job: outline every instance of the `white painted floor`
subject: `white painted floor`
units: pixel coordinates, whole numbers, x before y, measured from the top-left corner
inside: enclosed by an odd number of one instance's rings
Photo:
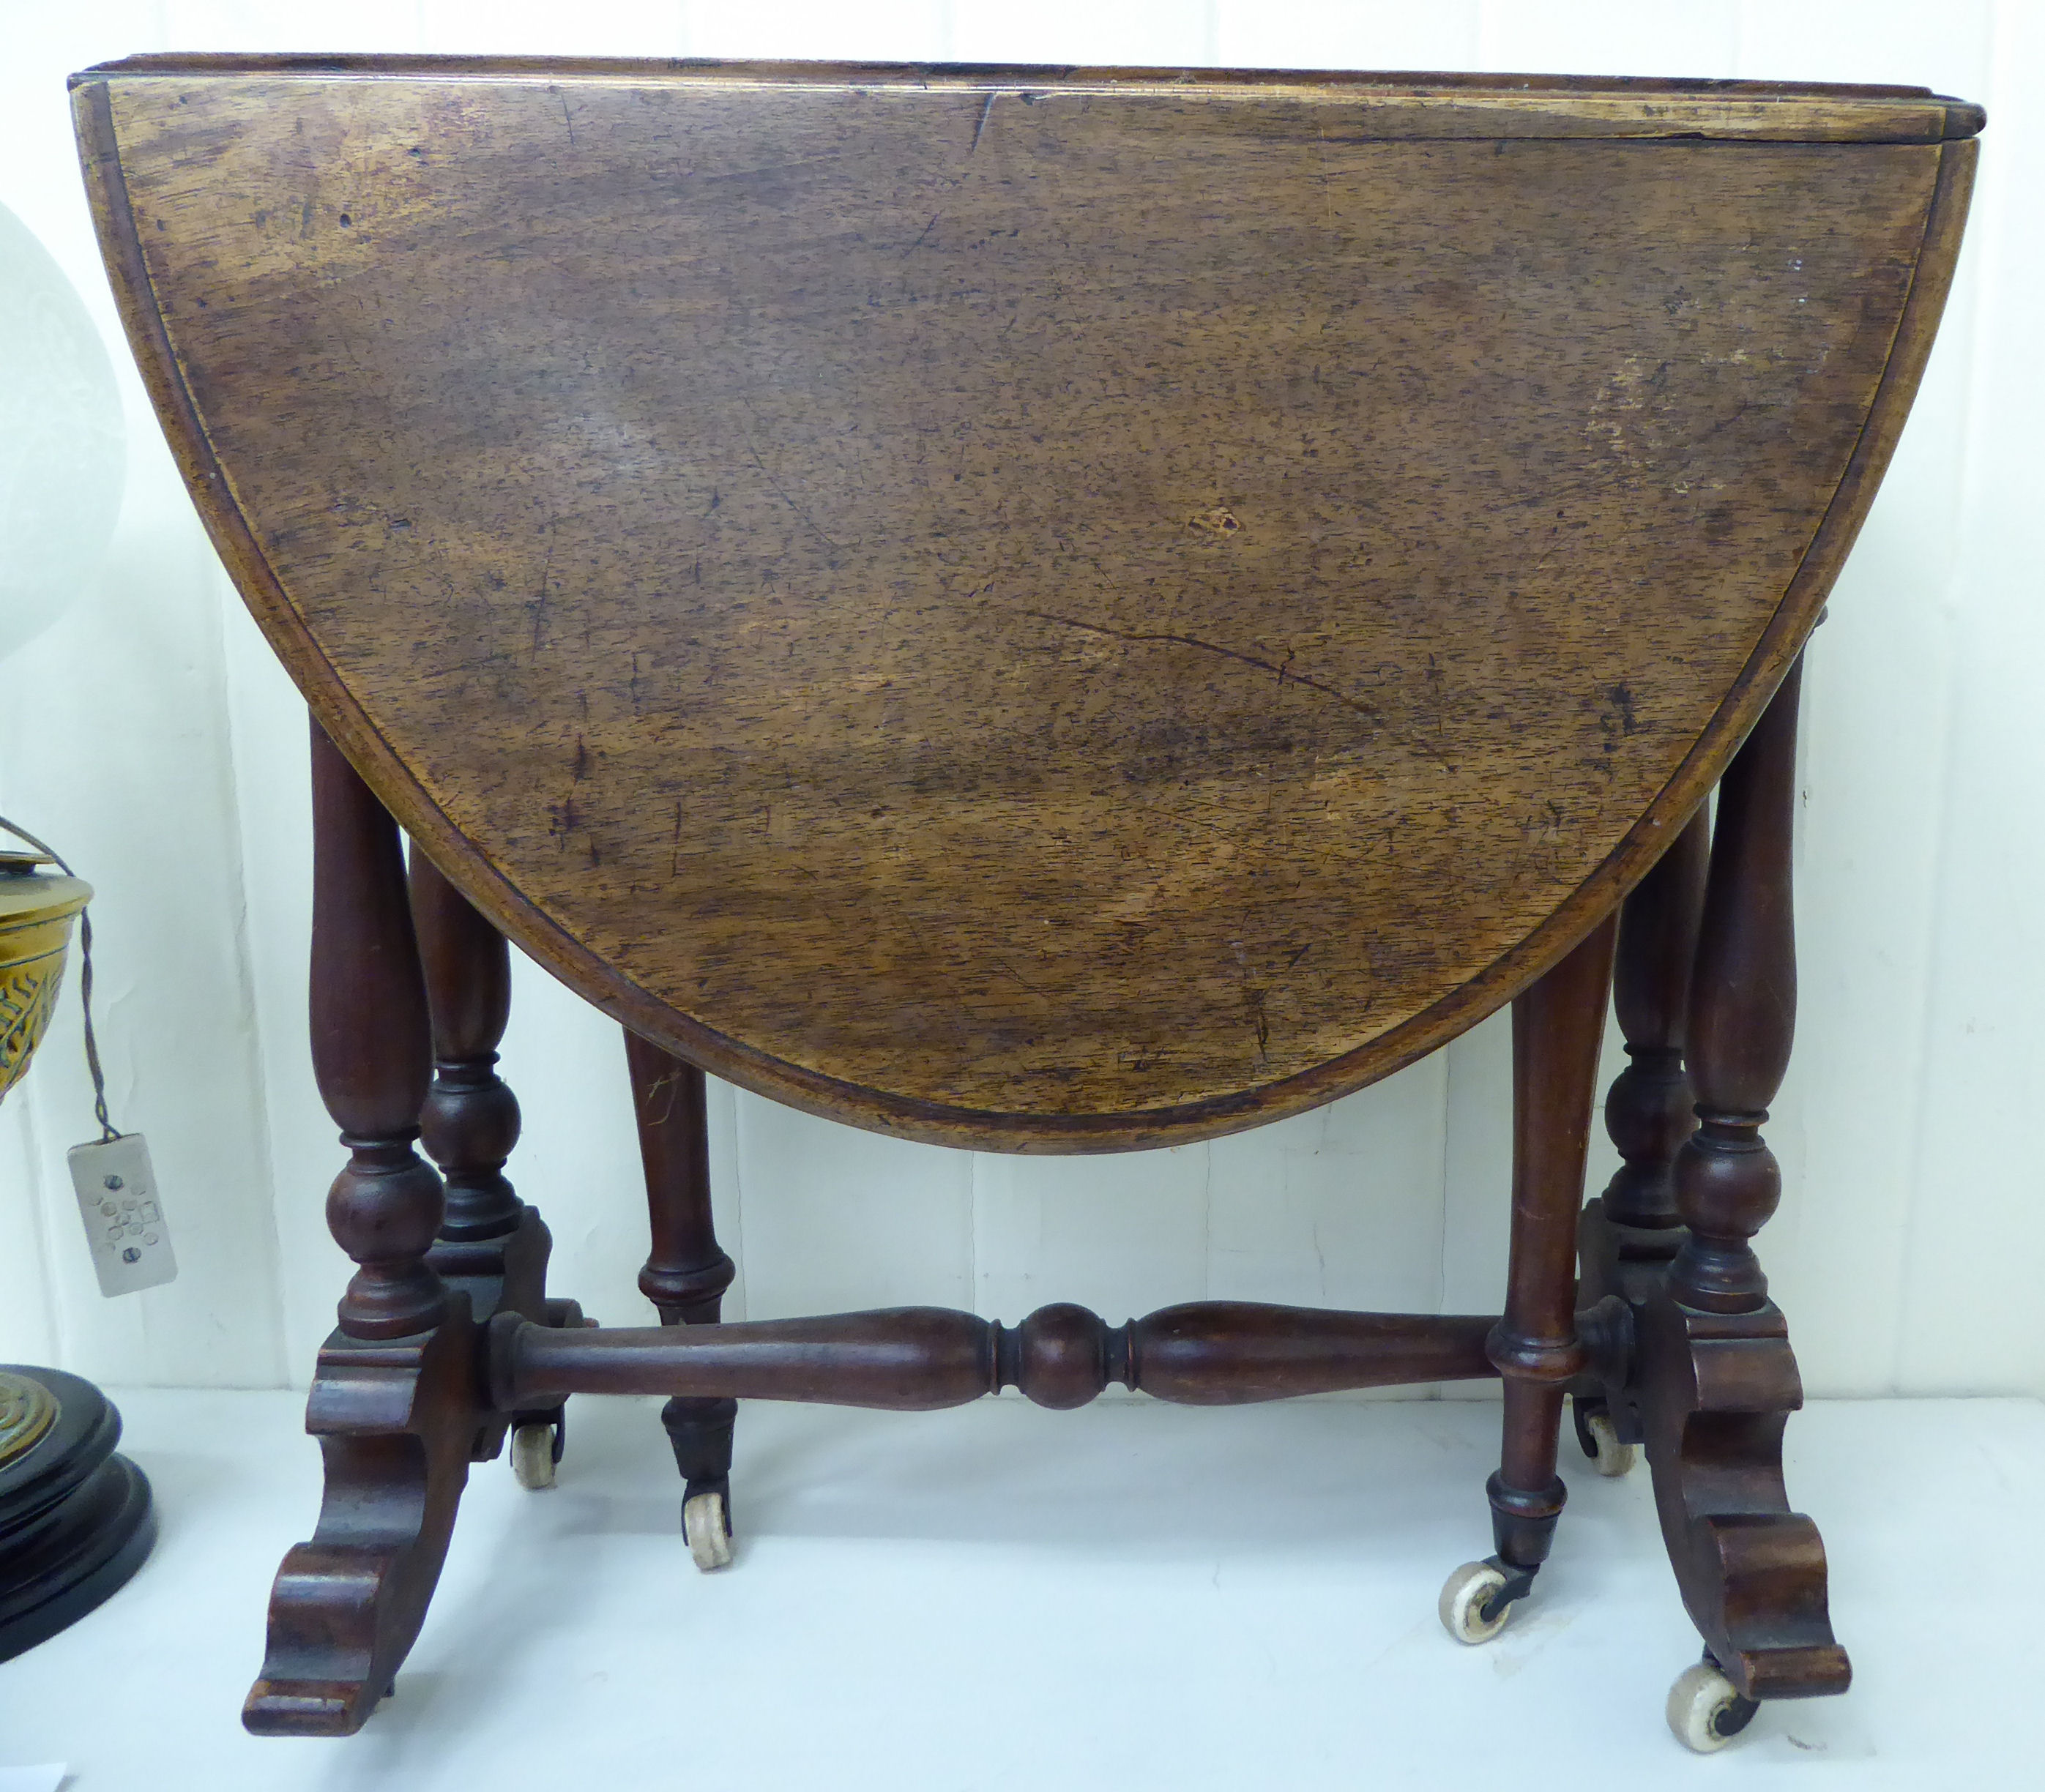
[[[361,1736],[341,1742],[256,1740],[239,1729],[238,1707],[258,1663],[267,1585],[283,1549],[310,1529],[318,1463],[291,1394],[114,1390],[162,1509],[162,1541],[131,1586],[68,1632],[0,1669],[0,1766],[67,1761],[73,1788],[505,1792],[1032,1788],[1066,1792],[1512,1786],[1516,1792],[1614,1783],[2023,1787],[2045,1785],[2032,1726],[2039,1657],[2032,1590],[2037,1487],[2045,1484],[2045,1405],[2022,1400],[1826,1404],[1792,1421],[1791,1491],[1824,1525],[1833,1566],[1833,1616],[1858,1675],[1845,1699],[1766,1708],[1739,1744],[1708,1760],[1686,1755],[1663,1727],[1663,1693],[1697,1651],[1662,1556],[1646,1475],[1602,1483],[1570,1454],[1571,1506],[1535,1600],[1492,1646],[1466,1650],[1440,1632],[1434,1600],[1447,1570],[1489,1548],[1481,1484],[1495,1451],[1496,1407],[1484,1402],[1315,1402],[1215,1412],[1127,1401],[1055,1415],[1011,1399],[922,1417],[748,1406],[739,1425],[738,1563],[720,1576],[698,1576],[676,1533],[677,1492],[653,1402],[577,1400],[560,1486],[522,1494],[503,1461],[476,1470],[438,1597],[396,1690]]]

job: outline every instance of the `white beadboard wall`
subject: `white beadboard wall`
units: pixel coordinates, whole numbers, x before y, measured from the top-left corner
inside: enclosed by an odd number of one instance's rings
[[[91,63],[143,50],[412,50],[1547,71],[1927,83],[1989,106],[1981,180],[1958,283],[1916,413],[1812,656],[1799,859],[1803,1006],[1797,1059],[1771,1129],[1788,1186],[1762,1246],[1814,1394],[2045,1392],[2045,1176],[2035,1144],[2045,978],[2045,630],[2039,603],[2045,271],[2045,7],[1978,0],[1586,0],[1566,4],[1274,0],[759,0],[737,7],[695,0],[0,0],[0,195],[71,272],[122,367],[133,447],[125,513],[111,562],[67,617],[0,667],[0,809],[54,840],[98,886],[102,1037],[117,1119],[150,1136],[183,1269],[174,1285],[114,1302],[98,1297],[69,1192],[63,1152],[91,1129],[72,992],[32,1076],[0,1111],[0,1354],[123,1382],[262,1386],[303,1380],[346,1272],[321,1214],[338,1152],[311,1082],[303,1038],[309,850],[303,713],[210,554],[121,346],[79,189],[63,79]],[[1046,1299],[1079,1299],[1115,1317],[1201,1295],[1411,1309],[1495,1310],[1504,1262],[1509,1062],[1503,1016],[1396,1078],[1313,1114],[1215,1144],[1112,1159],[1022,1160],[907,1145],[812,1120],[720,1086],[712,1106],[720,1228],[741,1267],[734,1317],[934,1301],[1013,1320]],[[527,1117],[513,1174],[556,1232],[556,1285],[611,1323],[649,1317],[633,1284],[645,1239],[621,1044],[607,1022],[522,962],[505,1065]]]

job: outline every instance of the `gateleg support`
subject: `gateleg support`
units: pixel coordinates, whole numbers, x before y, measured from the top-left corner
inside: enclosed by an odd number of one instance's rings
[[[1685,1603],[1703,1639],[1707,1667],[1685,1673],[1671,1697],[1670,1721],[1691,1747],[1713,1748],[1749,1721],[1761,1701],[1843,1693],[1851,1668],[1830,1626],[1826,1554],[1816,1525],[1790,1507],[1781,1467],[1787,1417],[1803,1404],[1803,1389],[1782,1314],[1772,1301],[1750,1242],[1780,1199],[1780,1171],[1761,1131],[1789,1063],[1797,998],[1791,868],[1800,663],[1789,673],[1725,775],[1720,789],[1685,1023],[1684,1070],[1695,1093],[1694,1127],[1663,1126],[1650,1142],[1665,1156],[1673,1212],[1654,1226],[1613,1189],[1585,1208],[1580,1232],[1585,1298],[1622,1303],[1631,1319],[1625,1360],[1606,1366],[1600,1393],[1623,1430],[1645,1442],[1666,1544]]]
[[[356,1266],[318,1360],[307,1407],[307,1429],[322,1444],[325,1484],[314,1535],[287,1552],[272,1590],[265,1660],[244,1707],[244,1725],[257,1734],[345,1735],[359,1729],[391,1684],[418,1633],[437,1583],[472,1456],[495,1452],[510,1413],[491,1402],[482,1344],[482,1323],[500,1313],[555,1324],[580,1320],[572,1304],[545,1300],[546,1229],[497,1174],[516,1132],[516,1106],[489,1070],[503,1020],[498,990],[472,979],[485,924],[427,867],[418,926],[396,824],[329,738],[314,725],[314,906],[310,1010],[314,1075],[349,1155],[327,1198],[329,1229]],[[459,1192],[449,1203],[439,1172],[416,1151],[423,1116]],[[433,954],[436,1001],[430,1017],[421,934]],[[444,1080],[435,1099],[436,1021]]]
[[[714,1325],[720,1317],[722,1298],[735,1277],[735,1265],[717,1242],[712,1213],[707,1129],[707,1083],[703,1071],[628,1030],[625,1036],[649,1209],[650,1251],[639,1278],[640,1290],[654,1303],[664,1326]],[[694,1561],[705,1571],[723,1567],[733,1559],[730,1475],[738,1403],[734,1398],[676,1396],[664,1404],[660,1416],[684,1486],[681,1521]]]

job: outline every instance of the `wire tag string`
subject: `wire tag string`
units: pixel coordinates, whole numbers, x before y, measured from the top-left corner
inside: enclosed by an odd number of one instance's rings
[[[79,932],[82,964],[80,982],[85,1053],[94,1091],[94,1113],[102,1132],[102,1143],[111,1142],[122,1136],[110,1122],[106,1104],[104,1075],[98,1052],[92,1014],[93,967],[92,962],[92,928],[88,906],[79,913]],[[1,815],[0,828],[52,860],[65,875],[77,875],[53,848]]]

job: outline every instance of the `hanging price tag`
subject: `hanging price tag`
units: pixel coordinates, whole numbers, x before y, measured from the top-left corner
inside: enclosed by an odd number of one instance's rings
[[[74,1147],[68,1154],[69,1167],[102,1294],[110,1298],[167,1283],[176,1276],[176,1265],[144,1140],[138,1132]]]
[[[120,1133],[110,1121],[93,1017],[93,929],[89,909],[79,914],[80,990],[85,1054],[94,1091],[94,1113],[102,1135],[99,1140],[73,1148],[67,1156],[71,1175],[102,1295],[110,1298],[167,1283],[175,1278],[176,1267],[144,1140],[140,1133]],[[73,875],[68,865],[43,841],[0,816],[0,831],[23,840],[68,877]]]

